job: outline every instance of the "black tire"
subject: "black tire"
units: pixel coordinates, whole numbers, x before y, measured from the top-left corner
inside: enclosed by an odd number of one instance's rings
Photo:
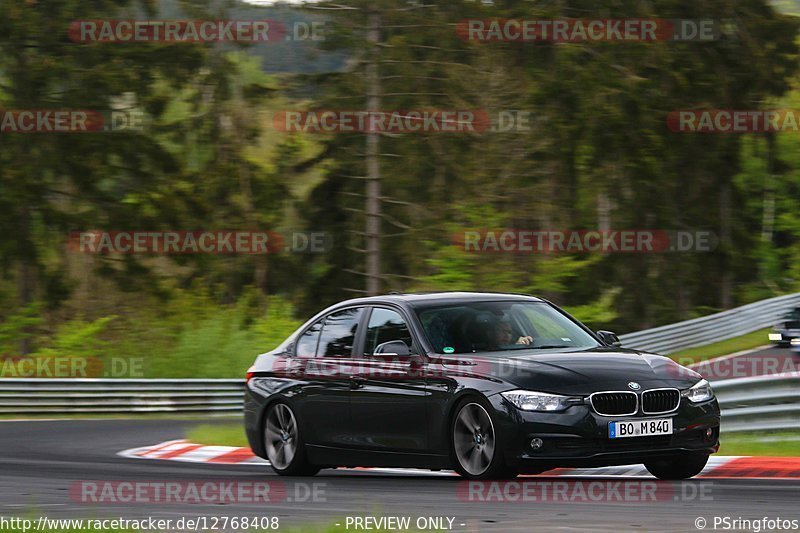
[[[287,476],[313,476],[321,469],[307,462],[304,443],[297,419],[291,407],[286,403],[280,401],[274,403],[267,408],[262,429],[265,455],[269,461],[272,468],[278,475]]]
[[[496,430],[497,426],[496,422],[492,415],[493,409],[486,399],[479,397],[468,397],[460,400],[455,409],[449,428],[450,450],[453,467],[461,476],[473,480],[510,479],[517,476],[516,471],[507,467],[505,463],[502,438]],[[470,442],[466,437],[468,432],[464,417],[468,413],[474,416],[477,426],[472,428],[475,440]],[[468,461],[465,453],[472,455],[478,453],[480,464],[473,464]],[[471,452],[466,449],[472,444]]]
[[[655,459],[644,463],[645,468],[654,476],[663,480],[681,480],[690,478],[699,474],[707,464],[709,455],[704,453],[686,453],[678,455]]]

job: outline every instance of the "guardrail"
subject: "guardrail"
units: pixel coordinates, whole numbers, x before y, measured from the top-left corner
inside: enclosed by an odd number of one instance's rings
[[[0,379],[0,414],[92,413],[99,414],[106,413],[123,414],[127,412],[136,413],[159,412],[241,412],[244,381],[240,379],[101,379],[37,378]]]
[[[0,380],[0,414],[82,413],[86,414],[163,413],[177,412],[186,413],[241,413],[244,380],[236,379],[94,379],[15,378]],[[717,381],[712,384],[721,406],[724,432],[799,429],[800,425],[800,373],[796,372],[774,376],[761,376]]]
[[[683,349],[725,340],[768,327],[776,323],[782,314],[794,307],[800,307],[800,293],[795,293],[756,302],[707,316],[619,336],[624,347],[663,354],[668,354]]]
[[[727,432],[800,429],[800,373],[795,372],[783,374],[731,379],[713,382],[712,386],[718,398],[722,412],[722,428]]]

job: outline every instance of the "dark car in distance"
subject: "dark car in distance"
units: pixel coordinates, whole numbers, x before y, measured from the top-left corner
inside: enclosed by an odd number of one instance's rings
[[[779,346],[795,346],[800,344],[800,308],[795,308],[784,314],[774,326],[772,332],[768,334],[769,341]]]
[[[327,467],[397,467],[453,470],[470,479],[510,478],[520,473],[538,473],[557,467],[593,467],[641,463],[660,479],[686,479],[699,473],[719,447],[720,410],[711,387],[700,375],[663,356],[622,348],[613,332],[594,332],[548,301],[526,295],[482,293],[399,294],[353,299],[329,307],[306,322],[275,349],[259,356],[247,374],[244,411],[246,431],[253,453],[268,460],[277,474],[310,476]]]

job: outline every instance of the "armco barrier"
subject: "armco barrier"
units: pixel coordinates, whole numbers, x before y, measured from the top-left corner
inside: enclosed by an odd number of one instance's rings
[[[244,380],[232,379],[158,379],[150,380],[94,379],[17,378],[0,380],[0,414],[64,414],[77,413],[112,414],[162,412],[241,413]],[[722,408],[723,428],[725,432],[800,429],[800,372],[782,375],[750,377],[718,381],[712,384]]]
[[[41,378],[0,379],[0,414],[95,413],[190,412],[241,412],[244,380],[238,379],[95,379]]]
[[[717,381],[712,384],[722,410],[722,428],[727,432],[800,429],[800,373],[794,372],[784,374],[741,378]]]
[[[777,322],[781,315],[794,307],[800,307],[800,292],[756,302],[707,316],[619,336],[623,346],[661,354],[668,354],[683,349],[725,340],[768,327]],[[768,343],[766,337],[763,342]]]

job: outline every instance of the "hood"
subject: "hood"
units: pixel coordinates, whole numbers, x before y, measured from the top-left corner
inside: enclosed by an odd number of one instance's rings
[[[448,370],[457,367],[463,372],[498,379],[522,389],[573,395],[587,395],[597,391],[620,390],[630,390],[627,383],[636,382],[641,385],[641,390],[664,387],[688,388],[702,377],[695,372],[679,365],[667,357],[631,350],[603,347],[576,351],[542,352],[538,350],[521,350],[513,353],[514,357],[500,357],[496,354],[474,354],[443,358],[442,362]]]

